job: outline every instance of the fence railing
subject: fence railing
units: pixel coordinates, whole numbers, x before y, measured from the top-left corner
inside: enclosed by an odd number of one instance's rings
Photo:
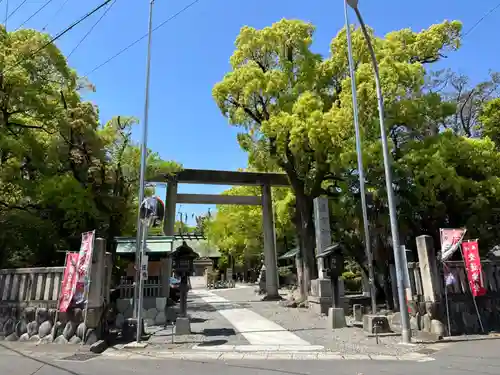
[[[454,281],[447,289],[448,295],[470,295],[470,291],[465,267],[462,261],[452,261],[446,262],[447,270],[453,275]],[[500,263],[493,261],[487,260],[481,262],[482,266],[482,273],[481,275],[483,283],[488,293],[500,293]],[[409,262],[408,267],[411,290],[415,299],[418,299],[423,296],[422,282],[420,270],[418,262]],[[442,274],[440,278],[442,282],[444,293],[444,277]]]
[[[64,267],[50,267],[46,268],[34,268],[0,269],[0,302],[18,302],[41,301],[57,301],[59,296],[59,291],[64,269]]]
[[[144,297],[161,297],[161,286],[160,281],[158,277],[151,277],[144,283],[143,292]],[[120,282],[119,288],[120,292],[120,298],[134,298],[134,290],[135,286],[133,280],[129,278],[123,278]]]

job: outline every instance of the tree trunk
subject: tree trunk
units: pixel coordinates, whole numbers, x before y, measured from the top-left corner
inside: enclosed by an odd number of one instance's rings
[[[300,229],[301,225],[301,216],[299,210],[296,208],[294,216],[294,222],[297,232],[296,245],[299,249],[298,253],[296,254],[295,261],[297,276],[297,282],[298,288],[300,295],[300,302],[307,300],[307,292],[306,285],[304,282],[304,265],[302,253],[303,244],[302,237]]]
[[[313,200],[309,197],[302,194],[296,194],[297,207],[300,214],[300,221],[298,231],[300,234],[300,248],[303,264],[303,274],[302,279],[304,291],[308,294],[309,292],[312,279],[317,278],[317,266],[315,256],[315,231],[313,217]]]

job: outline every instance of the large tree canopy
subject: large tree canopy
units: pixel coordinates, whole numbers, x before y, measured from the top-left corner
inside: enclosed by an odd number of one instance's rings
[[[69,67],[64,56],[55,45],[49,43],[49,35],[30,30],[8,32],[0,25],[0,266],[47,265],[60,260],[56,250],[78,249],[81,232],[96,229],[98,235],[107,239],[110,246],[114,236],[134,232],[138,190],[140,149],[131,139],[131,128],[138,120],[117,116],[103,126],[100,124],[97,107],[83,100],[80,94],[83,85],[76,72]],[[161,172],[168,173],[181,167],[175,163],[162,161],[158,154],[150,152],[148,159],[148,173],[155,174]]]
[[[238,137],[241,147],[248,152],[251,165],[261,169],[281,168],[288,176],[296,199],[297,212],[302,219],[299,228],[302,252],[305,264],[304,281],[306,285],[314,273],[314,230],[312,216],[314,198],[324,194],[337,198],[342,194],[352,194],[356,189],[356,170],[353,135],[351,89],[347,63],[347,50],[345,30],[340,31],[331,43],[331,56],[324,57],[311,51],[314,29],[311,24],[296,20],[283,20],[260,30],[244,26],[236,40],[236,48],[230,60],[232,69],[213,89],[214,99],[229,122],[242,130]],[[380,72],[387,113],[387,125],[395,150],[399,150],[399,144],[424,134],[436,134],[445,118],[455,112],[455,105],[442,100],[440,95],[425,89],[427,65],[440,60],[447,52],[458,48],[461,26],[459,22],[446,21],[417,33],[407,29],[389,33],[383,38],[376,37],[370,32],[380,66]],[[377,105],[373,72],[368,51],[360,29],[353,29],[353,44],[360,117],[366,149],[370,152],[366,159],[369,171],[382,181],[380,152]],[[382,184],[375,184],[377,189],[383,191]]]

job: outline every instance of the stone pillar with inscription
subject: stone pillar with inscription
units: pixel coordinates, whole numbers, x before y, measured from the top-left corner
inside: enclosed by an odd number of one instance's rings
[[[311,281],[311,294],[308,298],[309,305],[312,311],[322,314],[327,314],[329,309],[332,305],[332,292],[331,283],[325,273],[324,259],[318,259],[318,279]],[[319,197],[314,200],[314,217],[316,233],[316,256],[332,244],[331,239],[330,223],[329,216],[328,199],[324,197]],[[340,303],[343,304],[344,300],[343,288],[338,288],[341,292],[339,296]]]

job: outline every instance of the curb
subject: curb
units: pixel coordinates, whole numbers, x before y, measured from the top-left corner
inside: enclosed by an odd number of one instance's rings
[[[426,362],[436,360],[432,357],[417,353],[410,353],[399,356],[359,354],[341,354],[337,352],[238,352],[214,352],[192,351],[135,351],[117,350],[113,351],[107,350],[100,356],[116,359],[139,359],[148,360],[167,359],[223,361],[232,360],[345,360],[378,361],[399,361]]]

